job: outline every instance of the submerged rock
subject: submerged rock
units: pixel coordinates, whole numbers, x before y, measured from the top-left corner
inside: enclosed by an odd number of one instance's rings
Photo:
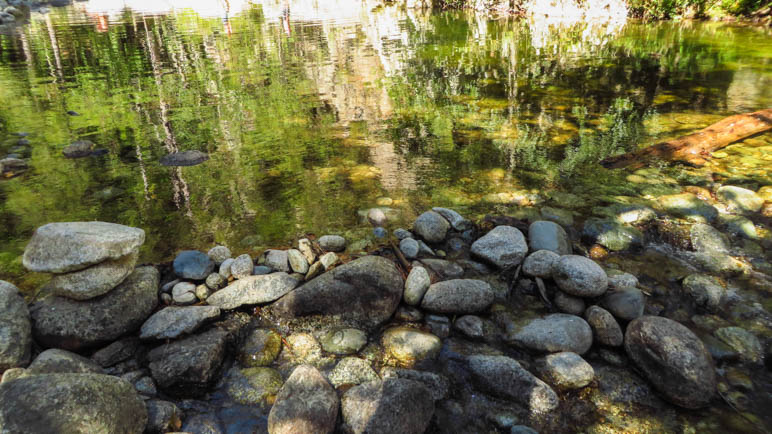
[[[474,355],[467,357],[467,365],[477,386],[484,391],[499,397],[513,400],[524,406],[533,414],[546,414],[557,408],[559,401],[554,391],[545,383],[526,370],[515,360],[505,356],[483,355]]]
[[[563,352],[548,355],[536,361],[536,367],[540,375],[548,383],[559,389],[575,389],[587,386],[594,378],[594,371],[591,365],[575,353],[569,352]]]
[[[74,222],[50,223],[40,227],[36,230],[26,248],[23,258],[23,265],[29,270],[38,272],[61,273],[79,270],[110,259],[115,260],[126,256],[137,250],[144,243],[145,235],[144,230],[117,224],[94,221],[95,222]]]
[[[113,376],[98,374],[45,374],[21,378],[0,384],[0,426],[4,432],[15,433],[47,434],[52,433],[92,433],[96,432],[141,434],[144,430],[147,422],[147,411],[144,403],[130,383]]]
[[[741,360],[747,361],[752,363],[763,364],[764,356],[764,352],[762,344],[756,336],[743,328],[737,327],[724,327],[715,331],[715,336],[723,342],[727,344],[739,354]]]
[[[24,160],[19,158],[9,157],[0,160],[0,175],[7,177],[15,176],[24,172],[29,169],[28,163]]]
[[[690,230],[690,237],[693,248],[699,252],[707,252],[728,253],[729,251],[730,243],[727,236],[711,226],[710,225],[698,223],[692,226]]]
[[[758,196],[754,191],[735,186],[721,186],[716,192],[716,197],[727,205],[729,210],[733,212],[743,213],[747,212],[749,213],[758,212],[763,205],[764,199]]]
[[[334,322],[344,325],[361,325],[365,328],[371,328],[381,324],[391,317],[398,305],[403,293],[403,281],[400,273],[392,262],[382,257],[367,256],[337,267],[333,270],[320,276],[289,293],[273,304],[270,309],[279,318],[289,320],[315,315],[331,316]]]
[[[488,283],[480,280],[468,279],[454,279],[440,282],[430,285],[422,300],[421,305],[422,308],[433,312],[446,313],[476,313],[484,310],[490,306],[494,300],[494,295],[493,291]]]
[[[282,346],[281,336],[272,330],[264,329],[255,329],[249,332],[239,350],[238,359],[243,365],[248,367],[267,366],[271,364],[278,356]]]
[[[444,240],[450,227],[450,223],[438,213],[433,211],[427,211],[419,216],[414,223],[414,232],[429,243],[439,243]]]
[[[278,272],[264,275],[248,276],[234,282],[211,295],[207,299],[207,303],[213,306],[217,306],[223,309],[234,309],[244,305],[251,305],[267,303],[278,299],[293,290],[298,285],[298,280],[283,272]]]
[[[601,301],[601,305],[616,317],[625,321],[630,321],[642,316],[645,308],[645,299],[644,295],[640,290],[633,288],[627,288],[620,291],[608,292]]]
[[[624,345],[627,353],[648,379],[668,400],[679,406],[692,409],[703,407],[709,403],[716,391],[716,377],[711,357],[702,342],[689,329],[674,321],[663,317],[643,316],[631,322],[627,327]]]
[[[81,158],[90,156],[94,148],[95,144],[88,140],[79,140],[72,143],[66,147],[63,151],[63,155],[68,158]]]
[[[433,334],[409,327],[394,327],[385,331],[381,340],[383,347],[386,352],[403,366],[409,367],[419,363],[424,360],[436,358],[442,346],[442,340]]]
[[[268,419],[268,431],[273,434],[317,433],[324,434],[333,432],[337,419],[339,404],[338,396],[330,385],[315,368],[308,365],[301,365],[295,369],[282,387],[270,412]]]
[[[578,316],[566,314],[552,314],[544,317],[531,320],[524,325],[510,332],[506,339],[509,343],[533,350],[544,352],[560,352],[567,351],[576,353],[581,355],[588,351],[592,344],[592,329],[586,321]]]
[[[695,274],[687,276],[683,281],[682,284],[684,291],[695,301],[696,305],[707,309],[713,311],[718,309],[726,291],[724,286],[719,279],[713,276],[700,274]]]
[[[328,377],[335,388],[347,385],[355,385],[381,380],[366,360],[355,357],[346,357],[339,361]]]
[[[156,399],[151,399],[146,401],[146,405],[148,416],[148,420],[145,432],[152,434],[160,434],[175,431],[175,424],[179,423],[180,417],[180,411],[176,405],[170,402]]]
[[[700,199],[692,193],[684,193],[680,194],[661,196],[657,199],[660,207],[666,212],[676,217],[684,218],[688,220],[700,223],[707,223],[714,220],[718,216],[718,211],[714,207]]]
[[[156,347],[148,353],[149,368],[159,387],[171,395],[182,396],[203,394],[212,384],[224,358],[227,333],[218,329],[213,329],[204,333]]]
[[[171,153],[160,158],[160,164],[164,166],[192,166],[200,164],[208,160],[209,159],[209,155],[203,152],[196,150],[188,150],[186,151]]]
[[[367,344],[367,334],[360,330],[352,328],[338,328],[327,331],[320,340],[323,349],[328,352],[339,355],[345,355],[357,353],[361,349]]]
[[[26,303],[15,286],[7,282],[0,280],[0,372],[11,368],[24,366],[28,363],[31,355],[31,328],[30,317]]]
[[[138,251],[134,251],[127,256],[113,260],[107,260],[84,269],[63,274],[57,274],[46,284],[46,288],[56,295],[76,300],[86,300],[103,295],[117,286],[134,270],[138,257]]]
[[[485,235],[474,242],[471,246],[471,254],[500,268],[506,268],[513,267],[520,264],[528,251],[528,246],[522,233],[517,229],[510,226],[497,226]]]
[[[242,369],[234,367],[227,372],[224,384],[224,388],[229,397],[239,404],[251,406],[260,406],[277,394],[282,386],[282,378],[279,372],[275,369],[267,367],[257,367]]]
[[[394,433],[411,434],[421,434],[425,432],[434,413],[434,401],[431,396],[431,392],[420,382],[398,378],[390,378],[385,380],[370,382],[351,388],[343,395],[341,405],[343,420],[346,430],[354,434],[390,434]]]
[[[644,242],[644,235],[639,229],[621,224],[615,220],[590,218],[585,222],[582,235],[588,242],[599,244],[613,251],[622,251],[631,249],[637,247],[643,246]]]
[[[83,301],[78,301],[56,296],[48,297],[30,307],[35,340],[46,347],[54,347],[73,350],[100,345],[114,340],[123,335],[137,330],[155,308],[158,302],[159,272],[153,267],[139,267],[117,287],[102,297]]]

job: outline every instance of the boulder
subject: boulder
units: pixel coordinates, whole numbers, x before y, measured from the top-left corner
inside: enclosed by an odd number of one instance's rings
[[[554,264],[553,271],[553,278],[557,284],[565,293],[579,297],[594,297],[602,295],[606,292],[608,285],[608,279],[604,270],[595,262],[588,258],[576,255],[564,255]]]
[[[430,243],[440,243],[445,239],[447,232],[450,228],[450,223],[438,213],[433,211],[427,211],[419,216],[414,223],[414,232],[426,241]]]
[[[176,275],[182,279],[195,280],[204,280],[214,269],[215,263],[207,255],[202,252],[193,250],[187,250],[179,253],[173,262],[173,268]]]
[[[558,313],[531,320],[509,332],[507,338],[508,343],[541,352],[561,352],[568,351],[582,355],[592,346],[592,329],[586,321],[579,316]]]
[[[627,327],[624,346],[628,355],[643,373],[646,378],[671,402],[682,407],[693,409],[706,406],[715,394],[716,388],[715,370],[709,353],[698,337],[686,327],[672,320],[663,317],[643,316],[632,321]]]
[[[368,329],[375,327],[390,318],[396,309],[403,292],[403,282],[401,274],[392,262],[382,257],[366,256],[343,265],[310,281],[281,298],[269,308],[277,317],[287,320],[315,315],[326,316],[341,325],[361,326]]]
[[[134,251],[128,255],[114,260],[109,259],[81,270],[54,275],[45,288],[55,295],[70,298],[76,300],[87,300],[107,293],[121,283],[134,270],[138,257],[138,251]]]
[[[103,374],[104,372],[101,366],[89,359],[74,353],[68,351],[57,349],[49,349],[40,353],[25,371],[23,376],[34,375],[64,373],[90,373]]]
[[[344,426],[345,430],[354,434],[390,434],[394,433],[409,434],[421,434],[425,432],[434,413],[434,401],[431,396],[431,392],[422,384],[416,381],[398,378],[390,378],[382,381],[375,381],[356,386],[350,389],[343,395],[341,404]]]
[[[533,222],[529,227],[528,234],[528,239],[531,251],[545,250],[549,250],[561,255],[567,255],[571,253],[571,246],[567,235],[564,229],[556,223],[551,221],[541,220]]]
[[[440,282],[430,285],[422,300],[421,305],[422,308],[430,311],[442,313],[475,313],[480,312],[488,308],[494,302],[494,293],[489,284],[481,280],[467,279],[455,279]]]
[[[581,388],[587,386],[594,378],[594,371],[591,365],[575,353],[569,352],[562,352],[560,353],[550,354],[536,361],[536,368],[539,374],[546,382],[559,389],[564,390]]]
[[[295,278],[283,272],[279,272],[269,274],[248,276],[233,282],[229,285],[211,295],[207,299],[207,303],[222,309],[235,309],[244,305],[251,305],[268,303],[278,299],[291,291],[297,286],[298,282]]]
[[[546,414],[556,409],[559,403],[558,397],[551,387],[526,370],[515,360],[505,356],[487,355],[474,355],[466,357],[466,365],[471,373],[474,386],[497,397],[515,401],[527,408],[531,413],[541,415]]]
[[[220,316],[220,308],[215,306],[197,306],[179,307],[169,306],[155,313],[141,326],[140,339],[154,339],[158,340],[167,339],[174,339],[185,334],[189,334],[193,332],[206,322]]]
[[[145,232],[141,229],[110,223],[94,221],[92,222],[72,222],[50,223],[40,227],[36,230],[26,248],[23,258],[23,265],[29,270],[38,272],[61,273],[80,270],[109,259],[115,260],[126,256],[137,250],[143,244],[145,237]]]
[[[30,361],[32,337],[30,318],[26,303],[15,286],[7,282],[0,280],[0,372],[11,368],[24,366]]]
[[[36,341],[46,347],[55,347],[74,351],[79,349],[101,345],[138,330],[158,304],[159,272],[153,267],[138,267],[117,287],[103,296],[88,300],[78,301],[56,296],[47,297],[31,307],[32,328]]]
[[[130,383],[116,377],[100,374],[45,374],[21,378],[0,384],[0,427],[4,433],[79,433],[88,434],[97,432],[112,433],[141,434],[144,430],[147,422],[147,411],[144,403]]]
[[[516,228],[509,226],[497,226],[485,235],[474,242],[471,246],[471,254],[500,268],[509,268],[520,264],[528,251],[528,247],[524,235]]]
[[[148,354],[149,367],[153,377],[160,388],[171,395],[178,396],[201,395],[212,385],[221,366],[225,353],[227,332],[215,328],[201,334],[192,336],[167,344],[159,346],[152,350]]]
[[[270,434],[319,433],[332,433],[335,428],[338,412],[339,402],[337,394],[316,368],[308,365],[301,365],[295,369],[282,387],[269,414],[268,421],[268,430]]]

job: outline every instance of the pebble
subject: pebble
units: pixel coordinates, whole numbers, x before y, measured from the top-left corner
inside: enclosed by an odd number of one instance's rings
[[[410,232],[402,228],[398,228],[393,231],[394,236],[398,239],[402,240],[406,238],[413,238],[413,234]]]
[[[333,386],[337,388],[344,385],[355,385],[380,380],[380,378],[367,361],[356,357],[345,357],[339,361],[330,374],[329,379]]]
[[[606,292],[608,284],[608,279],[604,270],[596,263],[591,259],[576,255],[563,255],[555,264],[553,268],[553,277],[560,289],[570,295],[581,297],[594,297],[602,295]]]
[[[536,368],[540,375],[545,381],[558,389],[564,390],[581,388],[587,386],[594,378],[594,371],[591,365],[581,358],[578,354],[570,352],[561,352],[548,355],[536,361]]]
[[[717,330],[714,333],[716,337],[734,349],[740,355],[740,359],[752,363],[763,364],[764,358],[764,352],[762,344],[756,336],[741,327],[724,327]]]

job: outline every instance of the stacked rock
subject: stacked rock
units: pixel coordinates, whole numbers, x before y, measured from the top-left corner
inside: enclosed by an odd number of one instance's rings
[[[144,230],[116,224],[96,221],[51,223],[37,229],[25,250],[22,264],[31,271],[52,273],[53,277],[45,287],[52,295],[30,307],[35,339],[45,346],[75,350],[108,342],[137,329],[157,304],[158,271],[152,267],[135,268],[139,248],[145,240]]]

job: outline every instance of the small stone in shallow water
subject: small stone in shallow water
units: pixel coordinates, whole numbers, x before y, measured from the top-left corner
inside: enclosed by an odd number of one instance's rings
[[[441,315],[427,314],[424,320],[426,325],[428,326],[432,333],[440,338],[447,338],[450,333],[450,319],[446,316]]]
[[[690,238],[694,250],[702,252],[715,252],[728,253],[730,244],[727,236],[711,226],[710,225],[698,223],[692,226],[690,230]]]
[[[619,291],[610,292],[605,295],[600,304],[617,318],[627,321],[631,321],[643,315],[645,304],[644,294],[640,290],[633,288],[629,288]]]
[[[382,337],[381,342],[385,351],[398,363],[403,366],[410,367],[415,365],[427,359],[433,359],[438,355],[442,345],[440,338],[433,334],[409,327],[394,327],[385,331]]]
[[[542,318],[533,319],[512,330],[506,338],[508,343],[536,351],[549,352],[571,351],[581,355],[588,351],[593,341],[592,329],[586,321],[580,317],[573,315],[558,313],[548,315]]]
[[[78,140],[67,146],[63,151],[64,156],[68,158],[82,158],[91,155],[92,151],[94,147],[94,143],[88,140]]]
[[[339,361],[329,376],[330,381],[335,388],[339,387],[343,385],[356,385],[373,381],[381,380],[368,362],[357,357],[346,357]]]
[[[707,223],[715,219],[718,214],[716,208],[701,200],[691,193],[684,193],[672,195],[660,196],[657,200],[662,210],[676,217],[680,217],[692,221],[700,223]]]
[[[574,221],[573,212],[566,210],[546,206],[540,209],[540,215],[542,219],[552,221],[564,227],[568,227],[573,225]]]
[[[694,301],[698,306],[703,307],[711,311],[715,311],[720,305],[723,297],[726,291],[723,285],[719,279],[713,276],[698,274],[688,275],[683,281],[682,284],[684,290]]]
[[[582,234],[585,239],[589,242],[599,244],[613,251],[622,251],[637,247],[644,245],[644,234],[638,229],[634,227],[621,224],[615,220],[605,219],[589,218],[585,223]]]
[[[621,328],[611,313],[604,309],[598,306],[591,306],[584,312],[584,317],[591,327],[593,331],[594,341],[600,344],[617,347],[622,345],[624,336]]]
[[[196,150],[188,150],[186,151],[172,153],[161,157],[160,164],[164,166],[192,166],[197,165],[209,160],[209,155],[203,152]]]
[[[330,330],[323,335],[320,341],[323,349],[328,352],[339,355],[355,354],[367,344],[367,336],[363,331],[352,328],[338,328]]]
[[[482,338],[484,334],[483,323],[479,316],[471,315],[465,315],[455,320],[454,324],[454,328],[460,331],[469,338],[477,339]]]
[[[638,286],[639,283],[637,278],[631,274],[612,269],[606,271],[607,272],[609,287],[616,289],[634,288]]]
[[[385,380],[365,383],[351,388],[343,395],[341,403],[342,417],[343,421],[353,434],[389,434],[393,433],[412,434],[420,434],[425,432],[429,425],[434,413],[434,402],[431,396],[431,392],[420,382],[398,378],[390,378]]]
[[[581,298],[572,296],[558,290],[555,295],[553,302],[560,311],[570,314],[579,316],[583,314],[585,310],[585,301]]]
[[[373,229],[373,235],[377,238],[384,238],[388,236],[388,231],[382,227],[377,227]]]
[[[568,236],[563,228],[559,225],[551,221],[542,221],[532,222],[528,230],[528,240],[531,251],[544,250],[549,250],[561,255],[566,255],[571,253],[571,248]]]
[[[739,327],[724,327],[715,331],[715,336],[738,352],[740,359],[753,363],[763,364],[764,354],[762,344],[756,336],[744,329]]]
[[[587,386],[594,378],[594,371],[591,365],[575,353],[569,352],[563,352],[548,355],[536,361],[536,368],[542,378],[548,383],[559,389],[575,389]]]
[[[400,241],[399,246],[400,250],[404,255],[408,259],[413,259],[417,257],[420,249],[419,245],[417,241],[411,238],[407,238]]]
[[[739,213],[748,212],[758,212],[761,208],[764,202],[764,199],[758,196],[754,191],[735,186],[721,186],[716,193],[716,197],[721,201],[727,204],[730,211]]]
[[[318,242],[322,250],[330,252],[340,252],[345,250],[346,245],[346,241],[344,237],[337,235],[325,235],[319,238]]]
[[[260,405],[266,402],[270,398],[277,394],[282,386],[283,381],[279,372],[273,368],[263,367],[255,367],[243,369],[234,368],[227,372],[224,388],[229,397],[238,403],[244,405]]]
[[[207,255],[199,251],[189,250],[178,254],[173,263],[173,268],[176,275],[182,279],[197,280],[204,280],[213,271],[215,264]]]
[[[371,208],[367,213],[367,219],[372,226],[379,227],[384,227],[387,223],[387,218],[385,214],[381,209],[377,208]]]
[[[281,338],[276,332],[266,329],[255,329],[249,332],[239,350],[238,355],[239,361],[246,367],[269,366],[277,357],[281,349]]]

